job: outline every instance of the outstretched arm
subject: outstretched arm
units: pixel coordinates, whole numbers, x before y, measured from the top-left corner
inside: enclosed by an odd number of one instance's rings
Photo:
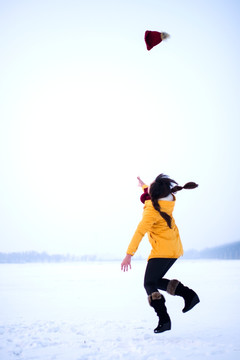
[[[138,186],[142,187],[142,186],[146,185],[141,179],[138,175],[137,180],[138,178]]]
[[[142,187],[142,188],[144,192],[141,196],[140,199],[143,204],[144,204],[146,200],[150,200],[151,198],[148,192],[148,185],[147,185],[142,181],[140,177],[137,177],[138,181],[138,186]]]
[[[125,271],[123,272],[128,271],[128,266],[131,270],[131,257],[133,257],[129,254],[127,254],[125,258],[123,260],[121,264],[121,270]]]

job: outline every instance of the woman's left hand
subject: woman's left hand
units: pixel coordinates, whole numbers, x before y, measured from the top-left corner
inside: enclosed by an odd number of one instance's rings
[[[141,187],[144,185],[145,185],[145,184],[138,175],[137,180],[138,178],[138,186]]]

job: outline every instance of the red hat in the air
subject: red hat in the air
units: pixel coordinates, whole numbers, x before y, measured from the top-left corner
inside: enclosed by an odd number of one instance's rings
[[[166,39],[170,37],[170,35],[164,32],[151,31],[147,30],[145,33],[145,41],[147,48],[147,50],[151,50],[152,48],[160,43],[161,43],[161,41]]]

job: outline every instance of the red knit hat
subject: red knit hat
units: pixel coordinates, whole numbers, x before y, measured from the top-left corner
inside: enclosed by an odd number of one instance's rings
[[[147,30],[145,33],[145,41],[147,48],[147,50],[151,50],[154,46],[158,45],[161,41],[166,39],[170,37],[169,34],[168,34],[164,32],[151,31]]]

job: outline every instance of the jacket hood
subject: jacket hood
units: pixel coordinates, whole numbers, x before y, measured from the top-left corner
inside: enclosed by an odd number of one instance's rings
[[[175,206],[176,199],[174,195],[174,200],[170,201],[164,200],[159,200],[158,202],[160,206],[161,210],[162,211],[166,213],[171,216],[172,216],[173,211]],[[152,207],[151,208],[156,211],[153,206],[151,200],[147,200],[146,199],[144,208]]]

